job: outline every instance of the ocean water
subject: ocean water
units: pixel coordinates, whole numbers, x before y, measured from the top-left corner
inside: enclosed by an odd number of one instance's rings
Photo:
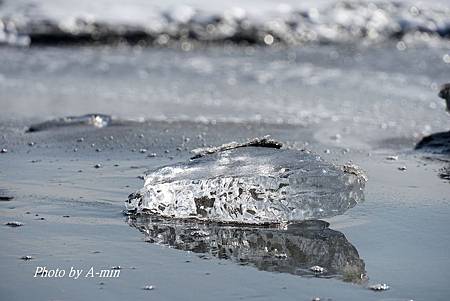
[[[16,219],[26,224],[18,229],[0,228],[0,238],[8,243],[0,248],[0,264],[9,275],[0,284],[0,299],[27,300],[33,297],[77,300],[79,291],[85,299],[149,298],[149,293],[158,300],[192,299],[209,300],[262,299],[309,300],[317,296],[339,300],[447,300],[450,294],[447,283],[450,276],[449,242],[450,186],[444,175],[449,165],[449,155],[415,151],[414,147],[424,136],[449,130],[449,117],[443,100],[437,96],[441,84],[450,81],[450,1],[440,1],[267,1],[146,1],[0,0],[0,149],[6,149],[0,155],[0,192],[13,195],[14,199],[0,202],[2,224]],[[164,221],[150,217],[123,217],[127,196],[143,187],[140,177],[147,171],[188,162],[192,149],[268,135],[292,149],[307,149],[338,166],[350,161],[362,167],[368,175],[364,201],[338,216],[327,218],[329,229],[303,230],[302,225],[288,231]],[[125,266],[123,277],[105,285],[86,281],[36,282],[30,276],[36,264]],[[385,282],[392,288],[385,292],[371,292],[368,285]],[[317,263],[330,271],[318,278],[308,268]],[[31,253],[37,260],[23,263],[16,258]],[[348,266],[353,267],[351,282],[344,281]],[[90,113],[106,114],[95,117],[66,118]],[[140,288],[153,283],[157,289],[146,293]],[[33,294],[19,288],[19,284],[31,287]],[[355,282],[354,271],[366,275]],[[95,250],[102,250],[102,256],[92,257]],[[40,238],[50,237],[45,245]]]
[[[318,127],[315,134],[318,139],[340,138],[332,141],[367,149],[384,139],[395,138],[415,139],[426,134],[446,130],[448,122],[444,101],[437,97],[439,85],[447,80],[450,64],[445,62],[449,50],[444,47],[416,46],[399,51],[395,42],[368,47],[357,45],[309,45],[298,48],[282,47],[273,49],[262,47],[209,47],[186,52],[175,49],[168,49],[101,46],[95,47],[37,47],[27,48],[3,47],[0,68],[0,95],[2,103],[1,115],[3,119],[30,118],[41,121],[51,118],[97,112],[134,120],[195,120],[199,122],[259,122]]]
[[[303,125],[320,124],[349,131],[351,135],[372,136],[378,131],[407,136],[428,133],[445,129],[446,118],[443,101],[436,97],[440,85],[448,80],[450,61],[450,11],[446,1],[418,2],[304,2],[299,6],[295,1],[282,4],[265,1],[257,6],[254,2],[208,4],[201,2],[168,2],[164,5],[135,0],[123,5],[112,1],[3,1],[0,7],[0,44],[2,39],[0,73],[1,117],[6,118],[24,117],[42,119],[97,112],[130,119],[220,121],[245,121]],[[369,137],[358,137],[360,145]],[[352,133],[362,128],[367,133]]]

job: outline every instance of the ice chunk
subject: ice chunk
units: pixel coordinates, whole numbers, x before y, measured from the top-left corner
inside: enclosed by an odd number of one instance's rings
[[[28,132],[35,132],[49,129],[53,128],[57,128],[66,126],[83,125],[88,125],[93,126],[97,128],[107,127],[112,121],[112,117],[108,115],[102,114],[87,114],[80,116],[71,116],[55,119],[32,125],[28,128]]]
[[[290,222],[313,218],[327,217],[341,214],[364,199],[363,190],[366,178],[354,165],[345,168],[339,168],[306,151],[240,145],[235,148],[219,148],[214,152],[209,152],[187,162],[163,167],[147,173],[143,188],[130,195],[126,203],[128,211],[138,213],[150,213],[168,217],[181,218],[193,218],[212,221],[223,222],[257,224]]]

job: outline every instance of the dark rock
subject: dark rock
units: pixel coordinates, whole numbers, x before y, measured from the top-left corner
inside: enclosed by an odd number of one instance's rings
[[[424,137],[415,147],[416,150],[421,150],[433,153],[440,154],[450,154],[450,131],[446,132],[443,132],[437,133]]]

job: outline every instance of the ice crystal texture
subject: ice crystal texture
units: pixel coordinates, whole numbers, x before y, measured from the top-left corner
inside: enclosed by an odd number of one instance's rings
[[[319,157],[306,151],[282,149],[246,145],[206,154],[186,162],[163,167],[150,172],[146,175],[144,187],[130,196],[126,203],[128,211],[139,213],[145,212],[173,218],[194,218],[211,221],[256,224],[290,222],[313,218],[327,217],[341,214],[363,200],[364,175],[355,171],[355,167],[342,169],[324,161]]]

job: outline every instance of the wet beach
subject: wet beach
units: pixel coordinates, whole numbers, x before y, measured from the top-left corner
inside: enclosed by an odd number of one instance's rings
[[[224,300],[257,296],[262,299],[270,300],[276,297],[309,299],[314,296],[360,300],[389,298],[421,300],[433,295],[437,300],[448,293],[445,284],[448,270],[444,268],[447,262],[448,232],[445,227],[448,211],[448,183],[436,176],[443,163],[423,158],[423,154],[394,150],[400,157],[399,161],[386,160],[386,156],[394,151],[376,153],[369,156],[367,152],[330,147],[330,153],[321,155],[336,164],[353,160],[366,170],[368,177],[364,201],[342,215],[327,219],[332,230],[341,232],[354,248],[364,264],[368,279],[364,284],[344,282],[340,276],[323,279],[307,273],[303,276],[284,274],[276,262],[259,272],[255,264],[236,264],[228,259],[220,259],[209,253],[210,248],[200,249],[201,253],[180,251],[168,241],[156,240],[157,244],[152,244],[123,213],[125,200],[128,194],[142,187],[142,179],[137,178],[149,168],[185,160],[192,154],[182,147],[186,137],[192,137],[188,144],[192,147],[227,142],[231,137],[243,139],[251,135],[270,134],[284,141],[298,134],[297,143],[302,143],[308,132],[292,134],[297,127],[249,125],[243,129],[241,125],[154,122],[128,126],[107,127],[100,129],[85,126],[69,127],[34,133],[7,136],[3,142],[10,145],[8,153],[2,155],[2,184],[15,199],[2,203],[2,223],[16,220],[25,224],[19,228],[2,227],[3,240],[12,241],[2,247],[2,265],[8,276],[2,280],[2,292],[14,299],[26,299],[30,297],[79,299],[78,290],[82,287],[86,297],[117,298],[122,294],[140,297],[149,294],[165,301],[184,297],[209,299],[212,295]],[[37,265],[89,268],[93,266],[97,268],[122,267],[120,278],[94,280],[32,279]],[[392,287],[389,291],[378,293],[367,290],[367,284],[386,282]],[[29,291],[13,289],[17,282],[35,288]],[[308,146],[317,152],[323,152],[323,145],[312,143]],[[26,254],[35,258],[27,262],[19,259]],[[153,291],[141,290],[147,285],[154,285]],[[405,172],[397,169],[402,165],[409,166]],[[320,253],[309,258],[313,261],[319,257]],[[140,152],[145,147],[146,153]]]
[[[444,30],[450,16],[444,2],[433,3],[435,10],[423,8],[415,27],[403,27],[405,35],[374,41],[345,28],[335,38],[339,40],[299,41],[294,31],[272,32],[255,33],[255,43],[230,41],[176,40],[172,45],[157,45],[130,41],[73,41],[60,45],[52,42],[21,45],[8,42],[0,47],[0,263],[1,269],[0,300],[117,300],[121,299],[184,300],[314,300],[447,300],[450,293],[447,283],[450,276],[450,236],[448,216],[450,212],[449,157],[447,139],[415,148],[432,134],[449,132],[450,121],[444,101],[438,97],[440,85],[450,80],[450,44]],[[130,195],[143,188],[145,175],[164,166],[188,164],[194,149],[218,146],[232,141],[241,142],[267,135],[283,144],[283,150],[295,152],[306,151],[337,168],[350,163],[359,166],[367,177],[361,199],[335,214],[289,225],[248,225],[174,219],[152,215],[130,215],[125,205]],[[44,266],[49,269],[94,271],[120,271],[120,277],[42,277],[35,270]],[[4,31],[33,38],[42,27],[29,25],[43,20],[33,14],[23,13],[34,22],[17,23],[17,31]],[[402,2],[394,10],[378,5],[404,24],[406,11],[414,17],[418,13]],[[300,14],[294,21],[320,33],[311,20]],[[424,15],[438,25],[434,34],[419,22]],[[188,13],[192,25],[201,32],[204,20]],[[0,20],[9,20],[12,2],[6,1]],[[377,284],[388,284],[389,290],[374,291],[369,288]],[[320,13],[332,19],[338,11],[322,9]],[[170,17],[187,18],[185,7]],[[360,12],[364,5],[347,8]],[[56,35],[51,25],[46,34]]]

